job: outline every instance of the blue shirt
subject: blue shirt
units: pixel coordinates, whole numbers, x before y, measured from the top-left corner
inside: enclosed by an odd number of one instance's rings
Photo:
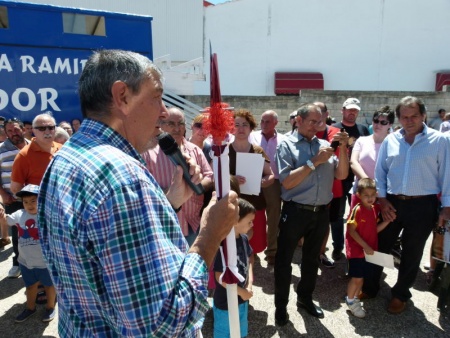
[[[338,161],[337,157],[334,154],[328,161],[319,165],[299,184],[291,189],[287,189],[281,186],[281,196],[284,201],[293,201],[300,204],[317,205],[326,205],[333,199],[332,188],[334,177],[334,171]],[[281,183],[288,177],[291,171],[302,166],[319,152],[320,147],[329,147],[330,143],[326,140],[318,139],[315,135],[311,141],[309,141],[296,131],[282,140],[277,149],[277,153],[276,158],[279,171],[279,178]]]
[[[445,206],[450,206],[450,138],[439,132],[430,128],[423,124],[424,128],[422,132],[415,136],[414,142],[411,145],[405,141],[403,129],[388,135],[382,143],[377,160],[375,171],[375,178],[379,197],[386,197],[387,194],[401,194],[410,196],[431,195],[442,192],[441,203]]]
[[[59,306],[59,333],[61,337],[195,337],[203,324],[204,315],[207,310],[207,283],[208,271],[204,261],[198,254],[187,254],[187,244],[181,232],[176,215],[160,187],[147,170],[144,162],[135,149],[119,134],[104,124],[86,118],[79,129],[57,154],[49,166],[42,181],[38,203],[42,250],[57,291]]]

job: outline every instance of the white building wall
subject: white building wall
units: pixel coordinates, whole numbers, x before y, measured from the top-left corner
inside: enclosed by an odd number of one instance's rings
[[[15,0],[18,2],[24,2],[90,9],[152,16],[154,58],[170,54],[172,61],[187,61],[203,56],[203,0],[92,0]],[[36,28],[39,29],[39,23],[36,23]],[[134,38],[130,35],[130,39]]]
[[[214,52],[218,53],[222,95],[274,95],[274,73],[280,71],[305,72],[321,72],[324,76],[325,89],[332,90],[434,91],[436,71],[450,70],[450,2],[446,0],[239,0],[205,8],[205,41],[211,40]],[[209,94],[209,81],[205,83],[196,83],[197,94]],[[209,60],[207,49],[204,60]]]
[[[153,16],[153,41],[155,58],[170,54],[172,61],[188,61],[204,55],[205,69],[209,70],[209,40],[218,55],[222,94],[259,96],[274,95],[274,73],[282,71],[301,72],[321,72],[324,76],[325,90],[410,91],[433,91],[435,86],[435,73],[450,70],[450,0],[236,0],[204,9],[202,0],[23,0],[21,1],[130,13]],[[191,94],[209,95],[209,75],[207,70],[207,82],[196,82]],[[166,84],[175,91],[180,84]]]

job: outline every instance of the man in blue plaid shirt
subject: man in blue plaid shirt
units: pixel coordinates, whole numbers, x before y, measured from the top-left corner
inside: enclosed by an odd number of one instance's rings
[[[162,102],[161,72],[145,57],[136,53],[114,50],[104,50],[93,54],[86,64],[79,81],[79,93],[84,120],[79,130],[65,145],[50,164],[42,181],[39,199],[39,222],[43,252],[58,294],[59,308],[59,334],[63,337],[195,337],[199,335],[207,307],[207,285],[208,271],[220,244],[238,218],[237,195],[232,193],[217,203],[215,197],[203,216],[200,234],[189,250],[177,220],[176,211],[192,193],[182,179],[182,170],[178,168],[171,187],[165,194],[148,171],[140,155],[153,142],[158,120],[166,118],[167,112]],[[190,161],[192,180],[197,184],[202,180],[198,168]]]

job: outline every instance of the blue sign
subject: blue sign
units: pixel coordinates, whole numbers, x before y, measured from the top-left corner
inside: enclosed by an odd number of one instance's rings
[[[77,89],[78,80],[85,64],[94,49],[119,49],[135,51],[153,59],[152,42],[151,17],[86,10],[45,5],[40,5],[0,0],[0,17],[6,17],[7,27],[0,26],[0,115],[7,118],[16,117],[22,120],[32,120],[36,115],[50,111],[58,122],[64,120],[69,121],[75,118],[81,118],[81,114]]]

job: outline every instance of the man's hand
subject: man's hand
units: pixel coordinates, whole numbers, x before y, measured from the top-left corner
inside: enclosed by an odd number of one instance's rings
[[[318,152],[317,155],[310,159],[313,162],[314,166],[317,166],[324,163],[328,161],[331,156],[333,156],[334,152],[333,148],[329,147],[321,147]]]
[[[192,190],[183,179],[183,171],[181,166],[177,166],[173,176],[171,184],[169,188],[166,193],[166,197],[174,208],[176,209],[183,205],[193,194]],[[190,158],[185,154],[182,155],[185,157],[190,168],[189,173],[191,176],[191,181],[196,185],[201,183],[203,176],[200,171],[200,167],[196,164],[195,160]]]
[[[383,218],[384,221],[388,221],[391,222],[395,220],[396,218],[396,211],[395,209],[389,201],[385,198],[378,198],[378,201],[380,205]]]
[[[340,147],[346,148],[348,143],[349,137],[348,133],[344,131],[343,132],[339,132],[334,135],[332,141],[338,141]]]
[[[233,190],[229,194],[218,201],[214,191],[210,202],[203,212],[199,234],[188,252],[194,252],[199,254],[205,261],[207,266],[211,266],[220,244],[223,239],[230,233],[231,229],[238,221],[239,217],[238,196]]]

